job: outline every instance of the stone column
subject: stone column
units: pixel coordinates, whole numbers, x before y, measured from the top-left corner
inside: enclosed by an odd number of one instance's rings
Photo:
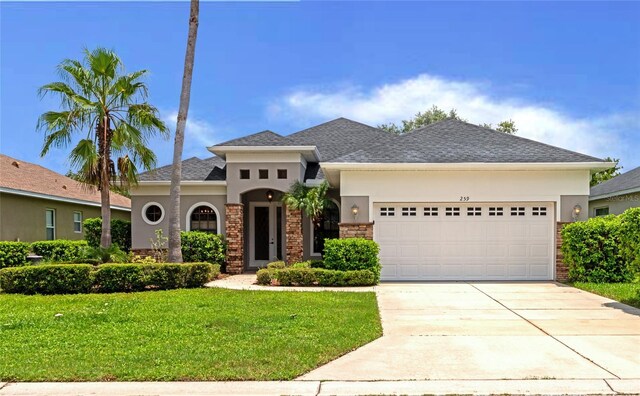
[[[565,224],[568,224],[568,222],[556,222],[556,258],[554,279],[559,282],[566,282],[568,279],[568,266],[564,263],[563,256],[561,249],[562,245],[562,238],[561,231]]]
[[[227,248],[226,257],[227,265],[226,269],[228,274],[241,274],[244,269],[244,215],[243,204],[239,203],[230,203],[225,205],[226,215],[225,224]]]
[[[339,223],[339,236],[341,239],[346,238],[364,238],[369,240],[373,240],[373,222],[368,222],[366,223]]]
[[[302,210],[296,210],[286,207],[285,231],[286,235],[286,262],[289,264],[293,264],[297,262],[301,262],[303,259],[303,239],[302,216]]]

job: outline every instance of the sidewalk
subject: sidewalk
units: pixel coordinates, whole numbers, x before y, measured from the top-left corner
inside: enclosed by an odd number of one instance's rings
[[[317,292],[335,291],[344,292],[374,292],[379,286],[345,287],[316,287],[312,286],[304,287],[266,286],[256,284],[256,274],[241,274],[239,275],[233,275],[207,283],[205,286],[215,288],[223,288],[235,290],[252,290],[275,291],[294,291]]]
[[[434,380],[432,381],[388,381],[366,382],[328,381],[252,382],[127,382],[71,383],[0,383],[0,396],[69,396],[84,395],[153,396],[158,395],[193,396],[284,395],[320,396],[325,395],[441,395],[461,394],[470,395],[493,395],[497,394],[524,395],[638,395],[640,391],[640,380],[454,380]]]

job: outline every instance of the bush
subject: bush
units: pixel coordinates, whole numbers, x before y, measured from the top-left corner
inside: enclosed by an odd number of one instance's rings
[[[611,216],[593,218],[583,222],[577,222],[566,225],[562,231],[562,251],[565,263],[569,266],[568,276],[570,281],[602,283],[630,281],[632,274],[620,254],[620,229],[621,221],[619,217]]]
[[[129,263],[129,255],[123,251],[114,243],[110,248],[103,248],[101,247],[95,248],[87,246],[82,249],[80,256],[72,262],[79,263],[86,263],[95,265],[105,263]]]
[[[620,252],[623,259],[626,263],[629,269],[636,277],[640,275],[640,207],[636,208],[631,208],[624,212],[620,217]]]
[[[28,243],[22,242],[0,241],[0,269],[6,267],[12,267],[25,265],[27,262],[27,257],[30,248]]]
[[[323,263],[326,269],[346,271],[351,270],[370,270],[374,275],[376,284],[379,280],[381,267],[378,255],[379,251],[379,247],[376,242],[362,238],[349,238],[345,239],[326,239],[324,247]]]
[[[185,262],[207,262],[222,265],[225,261],[226,245],[222,235],[196,231],[181,232],[181,241],[183,260]]]
[[[316,285],[321,286],[366,286],[375,285],[377,281],[373,272],[369,270],[354,270],[346,271],[332,270],[317,268],[288,268],[275,270],[270,276],[269,283],[272,278],[276,278],[280,286],[312,286]]]
[[[275,270],[269,269],[263,269],[265,268],[258,270],[256,274],[257,278],[257,283],[260,285],[270,285],[275,272]]]
[[[93,274],[93,284],[96,292],[105,293],[141,291],[145,289],[146,284],[144,266],[143,264],[103,264],[98,267]]]
[[[43,265],[8,268],[0,270],[0,288],[3,292],[10,293],[33,294],[67,294],[86,293],[91,290],[92,280],[91,272],[93,267],[91,265],[81,264],[74,265],[64,264],[58,264],[54,265]]]
[[[111,219],[111,229],[112,243],[117,245],[122,250],[128,252],[131,247],[131,222],[129,221],[117,219]],[[89,218],[84,220],[83,224],[85,239],[89,245],[94,248],[99,248],[100,246],[102,219],[100,218]]]
[[[73,241],[71,240],[50,240],[48,241],[39,241],[31,243],[31,250],[37,255],[42,256],[44,261],[63,262],[72,262],[80,259],[83,255],[83,251],[88,245],[86,241],[82,240]]]
[[[290,267],[293,268],[311,268],[311,264],[310,261],[304,261],[302,262],[295,263]]]
[[[274,261],[276,262],[271,262],[267,264],[267,269],[282,269],[286,267],[286,263],[283,261]]]

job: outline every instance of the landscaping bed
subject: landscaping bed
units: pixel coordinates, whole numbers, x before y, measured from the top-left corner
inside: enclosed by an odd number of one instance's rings
[[[46,296],[0,295],[0,381],[74,381],[289,380],[338,357],[381,336],[381,328],[375,295],[370,293],[232,291],[220,289],[185,289],[141,293],[89,294]]]

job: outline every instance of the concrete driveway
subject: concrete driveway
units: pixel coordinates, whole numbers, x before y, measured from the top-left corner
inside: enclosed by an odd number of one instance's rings
[[[305,380],[395,380],[590,379],[640,379],[640,310],[605,298],[554,282],[510,283],[468,282],[444,283],[383,283],[376,290],[384,332],[384,337],[300,377]]]

